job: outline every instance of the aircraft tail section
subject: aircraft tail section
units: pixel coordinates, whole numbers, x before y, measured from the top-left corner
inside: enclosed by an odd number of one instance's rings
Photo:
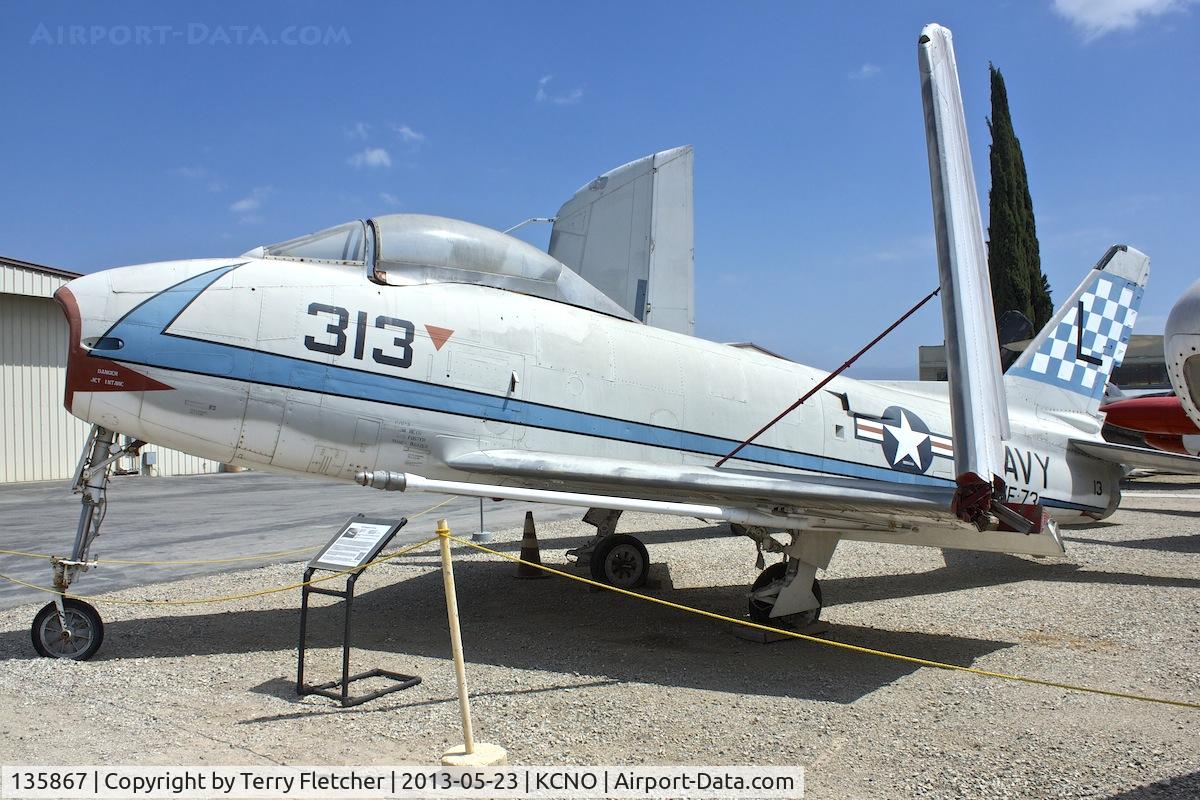
[[[1112,373],[1122,362],[1133,330],[1149,273],[1149,257],[1137,250],[1124,245],[1113,245],[1089,272],[1008,371],[1006,381],[1010,398],[1027,404],[1061,411],[1083,413],[1099,420],[1105,387]]]

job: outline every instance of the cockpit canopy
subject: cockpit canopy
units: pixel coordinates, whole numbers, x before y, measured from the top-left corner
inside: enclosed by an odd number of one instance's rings
[[[261,256],[268,259],[365,266],[367,275],[377,283],[399,286],[433,283],[468,283],[485,285],[571,304],[626,319],[634,319],[624,309],[558,260],[523,241],[490,228],[455,219],[419,214],[393,214],[352,222],[262,248]]]
[[[264,257],[303,261],[313,261],[325,263],[364,263],[365,256],[366,227],[362,221],[355,221],[262,248]]]

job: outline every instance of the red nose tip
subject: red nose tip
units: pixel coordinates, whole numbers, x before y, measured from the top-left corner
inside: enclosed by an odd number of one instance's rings
[[[81,324],[78,306],[74,296],[66,286],[61,286],[53,296],[63,312],[69,327],[68,340],[68,351],[64,405],[68,412],[72,412],[72,407],[80,370],[79,361],[83,354],[81,343]]]
[[[97,356],[85,349],[82,342],[82,325],[79,307],[75,297],[66,285],[55,292],[54,298],[62,309],[69,328],[69,339],[64,398],[64,406],[72,414],[75,392],[124,392],[169,390],[171,387],[117,362]]]

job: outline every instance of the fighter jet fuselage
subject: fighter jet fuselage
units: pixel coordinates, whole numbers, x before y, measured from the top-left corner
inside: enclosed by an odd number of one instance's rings
[[[820,370],[539,297],[473,283],[380,284],[369,279],[362,266],[253,259],[170,262],[110,270],[74,280],[59,296],[72,327],[67,406],[74,415],[110,429],[226,463],[345,480],[364,470],[389,469],[454,480],[481,479],[452,465],[473,452],[512,451],[663,465],[708,467],[827,374]],[[733,472],[803,474],[952,488],[955,476],[945,383],[875,383],[839,377],[724,466]],[[1014,503],[1040,503],[1063,523],[1105,517],[1118,502],[1120,470],[1052,445],[1080,431],[1019,406],[1012,409],[1013,438],[1005,445],[1006,495]],[[648,495],[674,500],[706,493],[670,485]],[[593,486],[555,477],[555,486],[583,492]]]

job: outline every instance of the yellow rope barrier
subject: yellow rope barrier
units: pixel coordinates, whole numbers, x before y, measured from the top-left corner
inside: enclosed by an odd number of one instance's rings
[[[1138,701],[1168,705],[1200,711],[1200,703],[1102,689],[986,670],[930,660],[836,641],[760,624],[747,620],[727,616],[616,587],[522,559],[445,533],[450,540],[462,545],[561,577],[680,611],[688,612],[712,619],[836,648],[910,663],[925,667],[961,672],[979,676]]]
[[[0,579],[35,590],[98,603],[128,605],[194,605],[236,601],[292,590],[337,578],[358,570],[368,568],[424,547],[442,536],[460,545],[577,582],[661,606],[719,621],[848,651],[890,659],[925,667],[1066,690],[1190,709],[1200,711],[1200,703],[1104,689],[969,667],[845,643],[727,616],[620,588],[536,563],[452,535],[443,533],[377,558],[367,564],[303,582],[242,594],[190,600],[120,600],[93,596],[66,594],[0,574]],[[454,498],[448,499],[410,518],[414,518],[434,510]]]

